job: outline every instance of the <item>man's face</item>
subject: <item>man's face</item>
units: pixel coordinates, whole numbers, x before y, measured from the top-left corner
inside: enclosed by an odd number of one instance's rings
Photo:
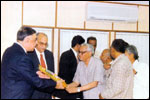
[[[97,45],[96,40],[89,40],[89,44],[91,44],[94,48],[94,52],[96,49],[96,43]]]
[[[106,62],[108,57],[106,54],[107,52],[108,51],[104,50],[101,55],[100,58],[102,60],[103,64],[108,63]]]
[[[33,51],[35,49],[37,37],[36,38],[36,34],[32,34],[34,35],[29,36],[28,46],[28,50],[26,51]]]
[[[134,59],[134,55],[133,54],[129,54],[128,51],[125,51],[125,54],[131,62],[132,59]]]
[[[43,35],[39,35],[38,38],[37,42],[36,49],[41,53],[45,51],[48,45],[48,38],[47,37]]]
[[[87,47],[85,46],[81,46],[79,52],[79,56],[80,60],[85,62],[88,58],[90,58],[92,54],[90,53],[92,52],[87,51]]]
[[[76,47],[77,47],[76,51],[77,49],[77,52],[79,52],[81,45],[77,44]]]

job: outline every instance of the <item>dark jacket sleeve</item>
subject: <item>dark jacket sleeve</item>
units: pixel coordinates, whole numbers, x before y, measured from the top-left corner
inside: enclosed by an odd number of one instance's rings
[[[47,50],[46,49],[45,54],[46,60],[48,68],[48,70],[52,71],[53,73],[55,69],[54,68],[54,58],[53,53]]]
[[[42,91],[48,92],[48,93],[52,92],[50,90],[56,86],[56,83],[54,81],[46,79],[40,79],[38,76],[33,70],[32,60],[27,57],[22,57],[18,63],[17,70],[19,74],[19,77],[21,77],[30,84],[34,87],[40,89]]]

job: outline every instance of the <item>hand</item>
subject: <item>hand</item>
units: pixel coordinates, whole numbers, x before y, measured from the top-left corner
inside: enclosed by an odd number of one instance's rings
[[[100,93],[99,98],[100,99],[104,99],[101,95]]]
[[[51,78],[40,71],[37,71],[36,73],[39,77],[40,78],[45,79],[49,79]]]
[[[58,83],[57,84],[55,88],[58,89],[65,89],[63,85],[64,80],[60,80],[56,82]]]
[[[111,65],[109,64],[104,64],[104,66],[105,70],[106,70],[110,69]]]
[[[77,87],[67,87],[66,90],[68,93],[77,93]]]
[[[67,88],[71,88],[74,87],[70,84],[68,84],[66,88],[67,90]]]
[[[133,70],[134,75],[138,74],[137,73],[135,69],[133,69]]]

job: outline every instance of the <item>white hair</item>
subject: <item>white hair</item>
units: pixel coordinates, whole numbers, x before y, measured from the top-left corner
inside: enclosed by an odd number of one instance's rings
[[[86,44],[82,44],[82,46],[86,46],[87,47],[87,51],[93,52],[92,53],[93,56],[94,54],[94,47],[90,44],[84,43]]]

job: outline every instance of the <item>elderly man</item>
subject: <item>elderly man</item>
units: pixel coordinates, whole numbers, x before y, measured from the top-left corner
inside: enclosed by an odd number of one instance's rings
[[[59,68],[60,66],[58,76],[65,80],[67,84],[69,84],[73,82],[73,78],[76,71],[79,60],[78,57],[78,53],[81,46],[81,43],[82,45],[85,41],[83,37],[79,35],[75,36],[74,36],[71,43],[71,49],[64,52],[62,54],[60,58]],[[83,93],[78,93],[70,94],[65,90],[55,90],[53,95],[56,97],[63,99],[74,99],[81,98],[82,100],[83,96]]]
[[[125,55],[128,56],[128,57],[132,64],[133,71],[135,75],[134,76],[134,83],[133,94],[133,98],[136,99],[147,99],[149,96],[149,66],[147,64],[139,62],[138,60],[139,56],[138,57],[138,52],[135,46],[131,45],[127,47],[126,50]]]
[[[27,54],[32,58],[32,61],[34,66],[34,70],[37,71],[38,71],[38,67],[40,63],[43,67],[44,67],[53,72],[54,72],[54,60],[53,53],[46,49],[48,44],[48,38],[46,34],[44,33],[39,32],[38,34],[37,32],[37,42],[36,47],[34,51]],[[47,93],[41,92],[37,90],[35,90],[32,96],[32,99],[50,99],[51,97],[50,93]],[[51,85],[51,90],[49,91],[53,91],[55,87],[55,86],[52,82]]]
[[[110,69],[112,61],[110,54],[110,50],[108,49],[104,49],[100,57],[100,58],[102,61],[104,65],[105,70],[106,70]]]
[[[110,54],[110,49],[104,49],[100,57],[101,61],[102,59],[104,70],[105,68],[104,79],[104,83],[102,88],[102,92],[104,90],[106,83],[106,82],[109,77],[111,71],[111,67],[112,61]]]
[[[102,63],[99,59],[92,57],[93,52],[94,54],[94,49],[92,45],[88,44],[83,44],[80,49],[79,53],[79,57],[81,61],[82,62],[79,62],[76,73],[75,74],[73,81],[73,83],[69,84],[66,90],[70,93],[75,93],[83,91],[84,97],[84,99],[98,99],[99,97],[100,90],[99,86],[103,83],[103,77],[104,69]],[[80,83],[81,85],[81,87],[77,87],[79,86]]]
[[[106,86],[104,90],[100,95],[100,99],[104,99],[102,98],[109,99],[132,99],[133,97],[133,72],[131,66],[132,66],[131,63],[128,58],[124,55],[126,47],[128,46],[128,43],[127,43],[121,39],[115,39],[112,44],[111,47],[111,56],[115,59],[112,64],[111,67],[111,72],[109,77],[108,78],[106,82]]]
[[[35,72],[33,67],[33,63],[30,57],[28,57],[27,52],[28,51],[33,51],[35,47],[36,43],[36,31],[29,27],[21,27],[17,34],[17,42],[15,43],[5,51],[5,52],[2,59],[1,74],[1,98],[4,99],[31,99],[32,94],[35,89],[49,93],[51,92],[52,84],[58,88],[63,89],[62,81],[57,82],[57,83],[47,79],[40,79]]]

